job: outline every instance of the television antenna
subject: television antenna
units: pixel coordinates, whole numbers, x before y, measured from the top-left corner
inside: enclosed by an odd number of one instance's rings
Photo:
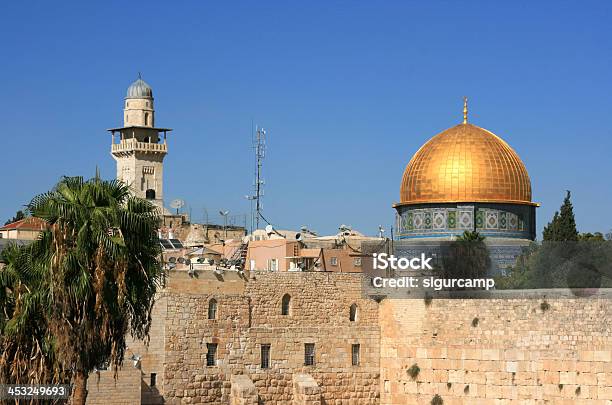
[[[181,199],[175,199],[171,201],[170,206],[171,208],[176,209],[176,214],[178,215],[179,213],[179,209],[185,206],[185,201]]]

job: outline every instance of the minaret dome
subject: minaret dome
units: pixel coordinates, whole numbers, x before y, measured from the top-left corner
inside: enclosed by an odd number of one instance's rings
[[[152,88],[142,79],[140,73],[138,79],[131,84],[128,88],[125,100],[124,111],[124,126],[154,127],[154,102]]]

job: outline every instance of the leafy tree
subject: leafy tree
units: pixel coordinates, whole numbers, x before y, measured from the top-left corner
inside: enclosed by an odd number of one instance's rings
[[[7,220],[4,224],[5,225],[24,219],[26,217],[25,213],[21,210],[18,210],[15,216],[11,219]]]
[[[489,252],[485,242],[485,237],[475,231],[465,231],[460,237],[443,248],[443,276],[446,278],[480,278],[487,275],[491,266],[491,260]]]
[[[41,238],[16,253],[1,272],[0,281],[9,286],[10,296],[0,298],[6,317],[2,324],[1,342],[4,348],[14,348],[1,352],[0,363],[9,373],[9,381],[16,381],[26,368],[29,381],[46,381],[68,377],[74,385],[72,404],[85,405],[87,394],[86,386],[88,376],[99,364],[110,363],[116,372],[123,360],[126,344],[125,339],[128,332],[137,339],[147,339],[150,326],[155,293],[162,282],[164,274],[159,263],[160,249],[156,234],[160,221],[155,207],[148,201],[131,196],[127,185],[114,181],[103,181],[97,177],[86,182],[80,177],[65,177],[49,192],[35,197],[28,207],[30,213],[49,222],[49,229],[43,232]],[[30,364],[25,354],[35,349],[41,352]],[[21,361],[20,370],[13,370],[7,365]],[[29,324],[35,318],[39,323]]]
[[[578,233],[577,229],[571,201],[571,192],[567,190],[566,196],[560,210],[554,214],[552,221],[544,228],[543,235],[543,241],[555,241],[559,242],[576,241],[578,240]]]

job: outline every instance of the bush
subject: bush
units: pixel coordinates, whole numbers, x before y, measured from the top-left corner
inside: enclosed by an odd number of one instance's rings
[[[407,369],[407,373],[413,380],[416,379],[416,378],[420,372],[420,368],[416,363],[411,366],[411,367]]]
[[[432,399],[430,403],[432,405],[443,405],[443,400],[441,396],[437,394],[432,398]]]

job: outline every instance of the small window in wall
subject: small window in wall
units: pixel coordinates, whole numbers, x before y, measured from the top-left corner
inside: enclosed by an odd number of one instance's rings
[[[333,266],[337,266],[338,264],[338,262],[337,257],[331,257],[330,260],[330,264]]]
[[[145,113],[145,125],[149,125],[149,113]]]
[[[207,344],[206,365],[210,367],[211,366],[215,366],[216,362],[217,343],[207,343]]]
[[[350,307],[349,312],[349,319],[351,322],[355,322],[357,319],[357,306],[354,302]]]
[[[150,387],[152,387],[156,386],[156,373],[151,373],[150,378]]]
[[[157,197],[156,196],[155,190],[151,189],[147,189],[145,193],[145,196],[147,200],[153,200]]]
[[[282,298],[281,309],[281,314],[284,315],[290,315],[291,298],[289,294],[285,294]]]
[[[262,369],[266,369],[270,367],[270,351],[271,345],[269,344],[262,344],[261,347],[261,367]]]
[[[313,366],[315,363],[315,344],[313,343],[306,343],[305,346],[305,360],[304,365],[309,366]]]
[[[362,261],[361,257],[357,257],[356,259],[355,257],[353,263],[355,267],[361,267],[362,263]]]
[[[351,355],[352,365],[357,367],[360,363],[360,345],[358,344],[352,344]]]
[[[275,259],[269,259],[268,262],[268,270],[271,271],[278,271],[278,259],[274,258]]]
[[[213,298],[209,301],[208,312],[208,319],[212,320],[215,319],[216,319],[217,311],[217,301]]]

